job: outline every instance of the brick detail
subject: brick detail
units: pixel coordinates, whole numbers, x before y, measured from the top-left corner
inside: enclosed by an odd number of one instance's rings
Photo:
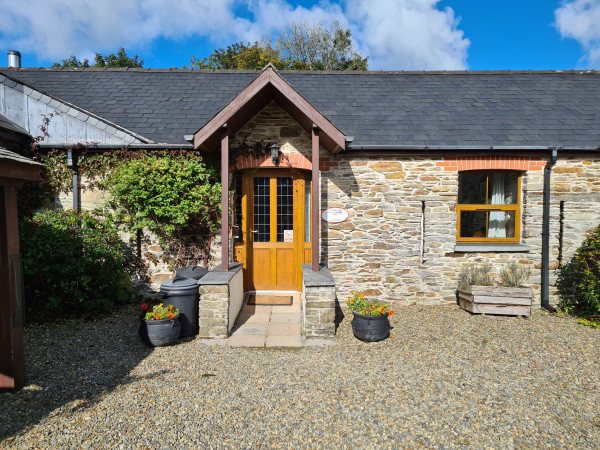
[[[323,158],[320,158],[319,170],[322,172],[326,172],[330,170],[331,168],[338,167],[339,163],[338,162],[326,157],[321,157]]]
[[[292,168],[312,170],[312,165],[311,161],[301,154],[297,153],[281,153],[278,165],[273,165],[270,154],[265,154],[258,157],[251,155],[240,155],[230,169],[233,170],[273,167]]]
[[[493,169],[516,170],[526,171],[533,170],[542,170],[547,163],[538,157],[511,156],[501,155],[497,156],[493,155],[488,156],[444,157],[444,160],[436,163],[436,166],[444,168],[444,171],[459,171],[478,170]]]

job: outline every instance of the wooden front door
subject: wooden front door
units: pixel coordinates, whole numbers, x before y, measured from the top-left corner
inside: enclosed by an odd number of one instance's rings
[[[244,280],[245,290],[301,290],[301,264],[311,262],[310,231],[310,178],[302,171],[277,170],[273,169],[239,174],[236,183],[236,224],[240,224],[234,246],[236,261],[243,263],[245,271]]]

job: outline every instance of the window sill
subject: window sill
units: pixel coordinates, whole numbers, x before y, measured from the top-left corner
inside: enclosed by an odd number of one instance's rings
[[[530,246],[518,243],[456,243],[454,249],[455,252],[464,252],[462,253],[471,252],[483,253],[500,252],[519,252],[523,253],[531,250]]]

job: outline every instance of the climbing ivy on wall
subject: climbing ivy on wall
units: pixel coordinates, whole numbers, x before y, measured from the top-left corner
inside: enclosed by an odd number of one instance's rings
[[[220,211],[220,186],[217,169],[212,161],[203,159],[198,152],[186,150],[167,150],[155,151],[126,149],[102,152],[82,148],[75,148],[79,175],[86,180],[81,189],[101,189],[110,193],[110,199],[102,211],[102,215],[111,215],[115,222],[132,233],[145,229],[154,232],[168,252],[175,255],[170,262],[180,265],[206,252],[211,236],[219,227]],[[22,215],[26,215],[49,204],[45,202],[59,193],[66,193],[72,190],[72,169],[67,166],[67,149],[44,151],[33,146],[31,157],[45,165],[41,184],[28,184],[21,189],[20,202]]]
[[[101,188],[110,192],[111,198],[108,203],[117,221],[122,224],[132,233],[148,229],[157,235],[163,246],[176,253],[176,263],[181,265],[199,257],[207,248],[211,234],[218,230],[220,222],[220,185],[217,171],[213,168],[207,167],[202,161],[174,156],[149,154],[142,158],[129,160],[112,170],[100,184]]]

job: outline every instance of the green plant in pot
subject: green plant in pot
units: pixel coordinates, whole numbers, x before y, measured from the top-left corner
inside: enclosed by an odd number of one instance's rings
[[[379,341],[387,338],[390,333],[390,323],[388,318],[394,314],[394,311],[389,309],[388,304],[382,304],[376,300],[371,301],[365,300],[365,294],[356,292],[346,302],[348,308],[353,314],[352,328],[354,334],[358,339],[369,342]]]
[[[509,315],[530,316],[533,293],[532,288],[525,286],[532,270],[528,267],[513,262],[504,265],[498,273],[494,273],[491,264],[472,263],[463,267],[458,276],[459,283],[457,291],[459,307],[475,314]]]
[[[175,343],[179,337],[181,330],[181,325],[179,321],[179,310],[172,305],[164,305],[162,303],[152,306],[150,306],[145,303],[141,306],[142,312],[140,319],[139,335],[141,339],[146,345],[154,347],[169,345]]]

